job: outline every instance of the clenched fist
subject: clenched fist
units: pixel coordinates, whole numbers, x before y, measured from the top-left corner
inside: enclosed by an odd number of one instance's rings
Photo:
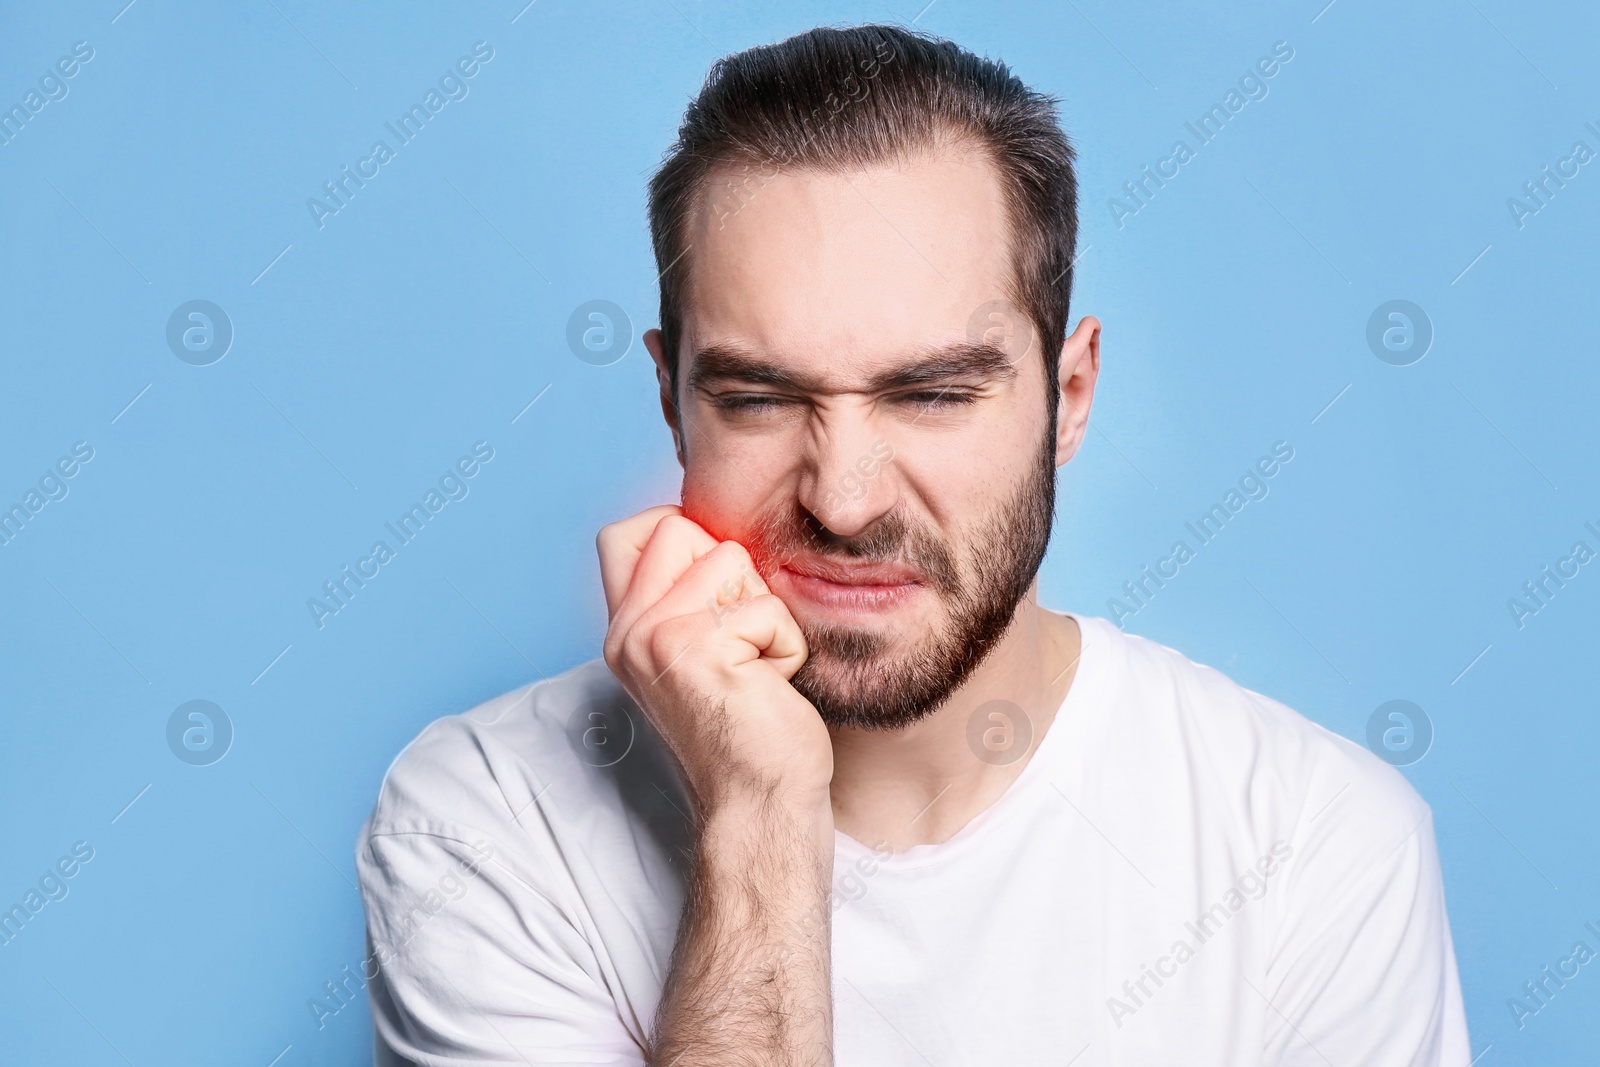
[[[744,547],[733,541],[719,542],[671,505],[655,507],[601,529],[596,541],[610,620],[603,651],[607,665],[672,749],[684,771],[689,790],[701,812],[773,800],[811,805],[825,800],[834,765],[828,732],[816,710],[789,682],[807,658],[806,640],[784,602],[769,592]]]

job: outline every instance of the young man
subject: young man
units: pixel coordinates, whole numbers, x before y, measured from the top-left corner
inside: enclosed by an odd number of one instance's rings
[[[1099,366],[1099,322],[1088,317],[1066,332],[1076,225],[1072,153],[1051,105],[998,64],[897,28],[813,31],[721,60],[689,112],[649,196],[661,285],[661,329],[646,335],[683,474],[682,506],[660,506],[602,529],[597,542],[610,625],[599,661],[432,725],[394,763],[357,856],[379,977],[372,985],[381,1056],[423,1064],[889,1065],[906,1064],[1466,1065],[1466,1031],[1428,809],[1392,768],[1280,705],[1105,621],[1042,609],[1034,580],[1053,524],[1055,472],[1081,445]]]

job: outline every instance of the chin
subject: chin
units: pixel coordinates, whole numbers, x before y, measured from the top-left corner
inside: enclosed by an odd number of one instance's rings
[[[815,707],[827,726],[838,728],[889,730],[904,728],[929,716],[943,704],[977,664],[953,653],[952,643],[937,630],[924,630],[921,640],[907,640],[901,627],[826,626],[803,627],[811,653],[791,683]]]

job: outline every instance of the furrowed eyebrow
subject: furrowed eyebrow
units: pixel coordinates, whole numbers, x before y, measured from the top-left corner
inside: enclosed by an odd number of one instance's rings
[[[1013,360],[1000,348],[974,342],[962,342],[932,350],[913,362],[878,374],[870,380],[869,389],[874,392],[949,384],[957,380],[1008,381],[1016,377],[1017,371]]]
[[[777,386],[803,390],[804,384],[791,374],[761,359],[745,349],[729,345],[711,345],[695,352],[692,357],[692,367],[686,383],[690,390],[702,389],[711,384],[723,382]]]
[[[880,372],[866,381],[863,391],[876,393],[910,388],[946,385],[960,380],[1009,381],[1017,375],[1015,361],[1001,348],[974,342],[960,342],[931,350],[904,365]],[[820,391],[820,384],[808,377],[797,376],[763,360],[747,350],[732,345],[710,345],[694,353],[687,385],[690,390],[703,389],[716,383],[735,383],[785,388],[800,392]]]

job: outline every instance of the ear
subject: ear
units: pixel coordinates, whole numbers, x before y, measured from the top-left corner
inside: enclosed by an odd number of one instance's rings
[[[1085,435],[1100,363],[1100,344],[1101,324],[1094,316],[1082,318],[1075,331],[1063,342],[1058,368],[1059,380],[1056,462],[1058,467],[1066,464],[1077,452]]]
[[[673,395],[672,376],[666,357],[662,332],[656,328],[652,328],[643,333],[643,341],[656,367],[662,412],[664,418],[672,433],[675,452],[681,467],[685,461],[681,415]]]

